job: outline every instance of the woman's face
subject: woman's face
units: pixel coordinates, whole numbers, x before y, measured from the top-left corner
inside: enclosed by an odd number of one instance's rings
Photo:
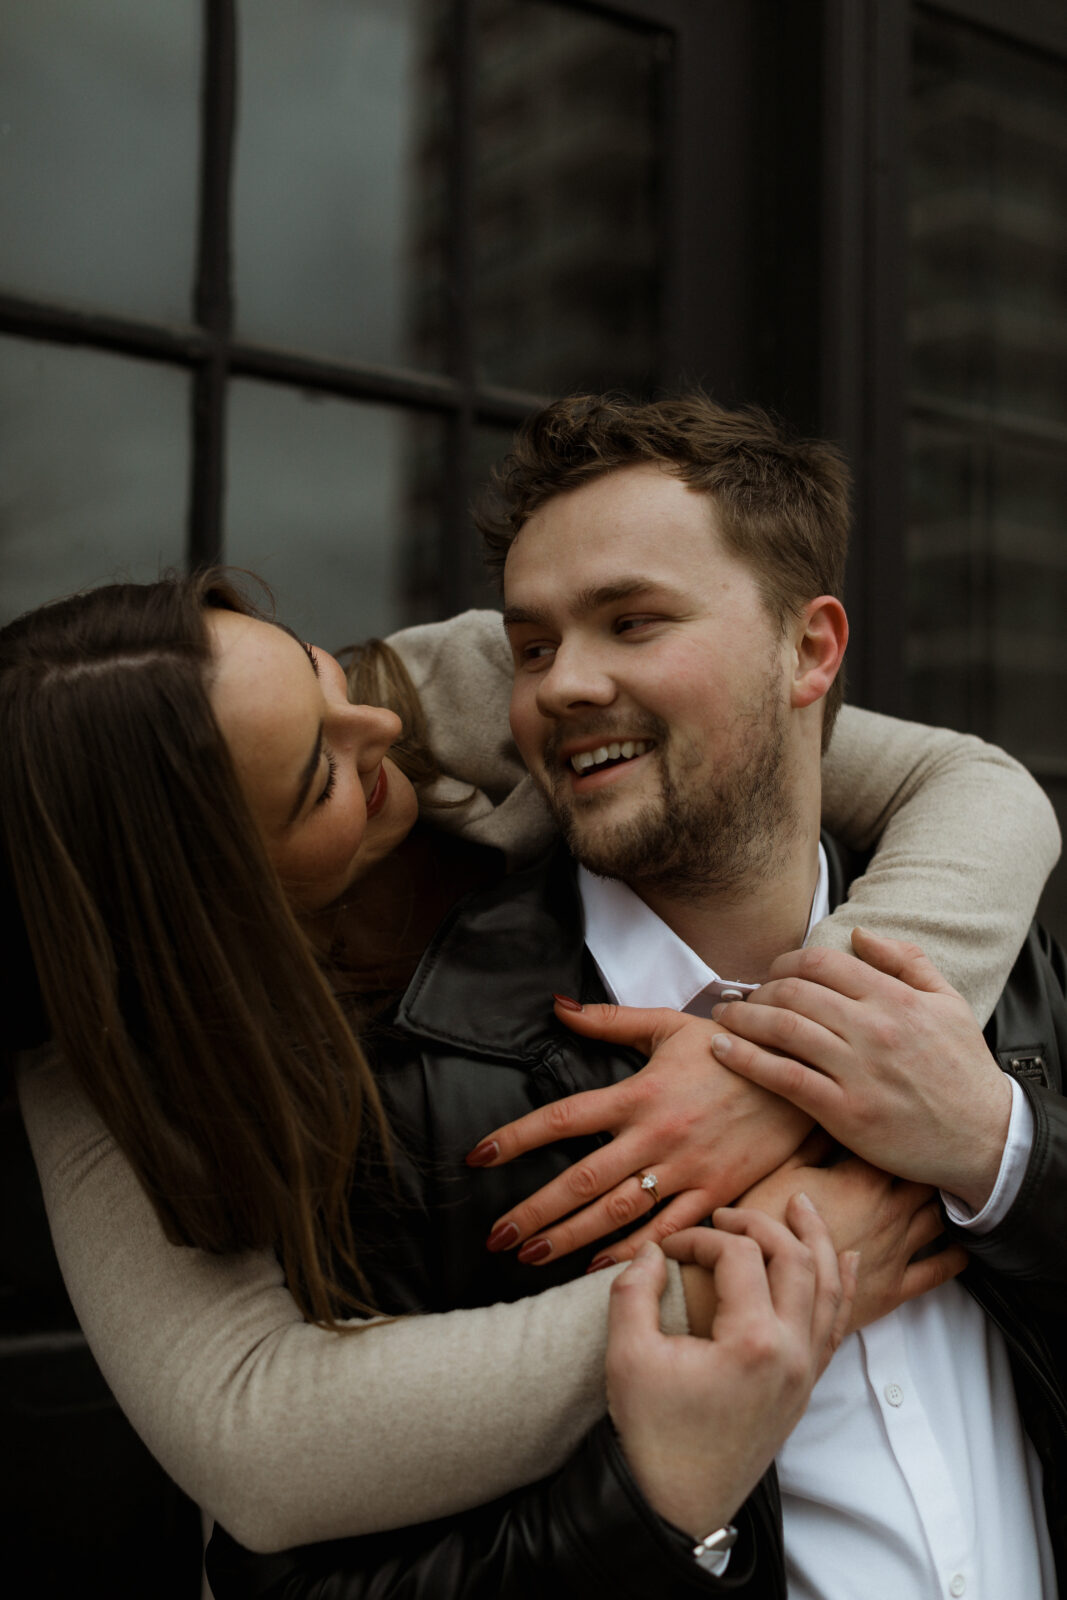
[[[302,644],[281,627],[236,613],[211,609],[205,612],[215,664],[208,698],[233,758],[239,781],[291,903],[298,911],[313,912],[333,902],[366,870],[390,852],[407,835],[417,816],[417,801],[409,780],[384,756],[402,729],[399,718],[389,710],[348,703],[344,672],[327,653]]]

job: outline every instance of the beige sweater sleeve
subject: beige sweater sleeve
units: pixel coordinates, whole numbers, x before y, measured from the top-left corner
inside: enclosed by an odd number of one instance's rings
[[[1059,830],[1050,801],[1024,768],[1001,750],[976,738],[844,707],[823,766],[823,821],[848,846],[862,850],[879,841],[867,872],[852,883],[846,903],[814,929],[809,942],[849,950],[851,929],[860,924],[884,935],[916,941],[945,976],[968,1000],[983,1025],[988,1019],[1025,937],[1046,879],[1060,854]]]
[[[150,1203],[123,1157],[57,1057],[44,1052],[20,1065],[19,1093],[64,1277],[84,1334],[118,1402],[157,1459],[186,1492],[246,1545],[261,1552],[448,1515],[491,1499],[556,1469],[605,1409],[606,1302],[613,1269],[513,1304],[363,1325],[353,1334],[335,1335],[304,1323],[270,1254],[217,1257],[166,1243]],[[671,1262],[661,1321],[670,1333],[687,1327],[679,1269]]]

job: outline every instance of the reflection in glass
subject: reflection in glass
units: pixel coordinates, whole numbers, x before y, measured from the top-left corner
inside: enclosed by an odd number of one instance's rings
[[[324,357],[394,364],[414,361],[408,318],[417,315],[420,331],[419,365],[440,367],[443,321],[443,246],[413,248],[416,212],[444,213],[444,145],[449,103],[444,75],[435,70],[448,45],[443,0],[253,0],[239,4],[240,73],[234,205],[238,337],[308,350]]]
[[[189,320],[191,313],[198,167],[201,7],[167,0],[110,0],[104,5],[77,0],[29,0],[0,9],[0,284],[6,290],[135,316]]]
[[[920,15],[916,26],[912,103],[910,358],[911,482],[909,662],[915,714],[969,727],[1007,746],[1046,775],[1067,775],[1067,725],[1061,712],[1067,687],[1067,241],[1067,66],[948,20]]]
[[[44,601],[113,578],[147,581],[183,561],[188,473],[188,380],[183,372],[109,355],[15,339],[0,339],[0,615],[4,621]]]
[[[910,212],[913,258],[910,334],[914,386],[921,391],[991,408],[1003,414],[1063,421],[1067,410],[1067,68],[949,22],[926,19],[917,27],[912,110],[912,188]]]
[[[429,497],[413,503],[410,489],[415,458],[436,464],[440,480],[443,443],[441,422],[386,407],[324,398],[264,383],[240,380],[231,389],[225,559],[261,575],[275,589],[279,616],[303,636],[331,650],[365,637],[385,634],[412,619],[408,585],[426,583],[440,532],[440,512]]]
[[[667,37],[555,5],[516,0],[479,0],[476,10],[475,320],[477,361],[481,376],[493,383],[550,395],[581,387],[644,390],[654,381],[657,359],[660,264],[658,78]]]
[[[1067,504],[1067,452],[1039,441],[974,439],[965,429],[949,424],[915,423],[910,438],[909,615],[908,662],[914,715],[927,721],[977,729],[1040,768],[1067,771],[1062,709],[1067,692],[1067,541],[1064,537],[1063,509]]]

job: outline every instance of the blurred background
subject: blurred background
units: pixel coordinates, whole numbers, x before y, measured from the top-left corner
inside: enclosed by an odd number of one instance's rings
[[[378,0],[5,0],[0,7],[0,619],[87,584],[220,558],[263,574],[295,629],[327,647],[492,600],[469,523],[469,501],[520,419],[544,398],[581,387],[643,394],[698,382],[726,404],[754,400],[843,445],[856,477],[848,694],[856,703],[974,731],[1007,747],[1038,775],[1067,823],[1067,449],[1067,9],[1050,0]],[[115,1564],[113,1549],[190,1550],[196,1516],[124,1435],[20,1202],[4,1205],[0,1361],[5,1421],[4,1511],[24,1548],[37,1515],[57,1595],[76,1569],[79,1594],[144,1595],[144,1569]],[[146,1586],[158,1596],[195,1594],[197,1561],[181,1557]],[[1042,909],[1053,929],[1067,935],[1067,872],[1060,870]]]

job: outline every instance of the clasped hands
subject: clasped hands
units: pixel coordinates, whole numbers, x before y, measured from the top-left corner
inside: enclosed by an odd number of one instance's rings
[[[769,981],[746,1000],[720,1006],[712,1023],[670,1012],[595,1005],[556,1013],[575,1032],[636,1047],[651,1059],[626,1082],[550,1104],[491,1134],[468,1159],[475,1165],[492,1165],[560,1138],[609,1132],[612,1138],[501,1218],[490,1235],[490,1248],[519,1247],[520,1259],[539,1261],[567,1253],[633,1222],[649,1209],[649,1196],[633,1175],[654,1171],[661,1203],[645,1226],[612,1245],[607,1260],[627,1260],[648,1240],[662,1242],[737,1198],[781,1219],[791,1194],[806,1191],[826,1220],[837,1251],[860,1248],[864,1264],[852,1324],[857,1327],[960,1271],[966,1258],[958,1246],[918,1262],[913,1255],[942,1232],[935,1188],[944,1188],[978,1211],[995,1183],[1010,1116],[1011,1092],[968,1007],[916,947],[855,930],[852,956],[816,948],[787,954],[774,963]],[[826,1167],[826,1140],[807,1138],[815,1123],[853,1155]]]

